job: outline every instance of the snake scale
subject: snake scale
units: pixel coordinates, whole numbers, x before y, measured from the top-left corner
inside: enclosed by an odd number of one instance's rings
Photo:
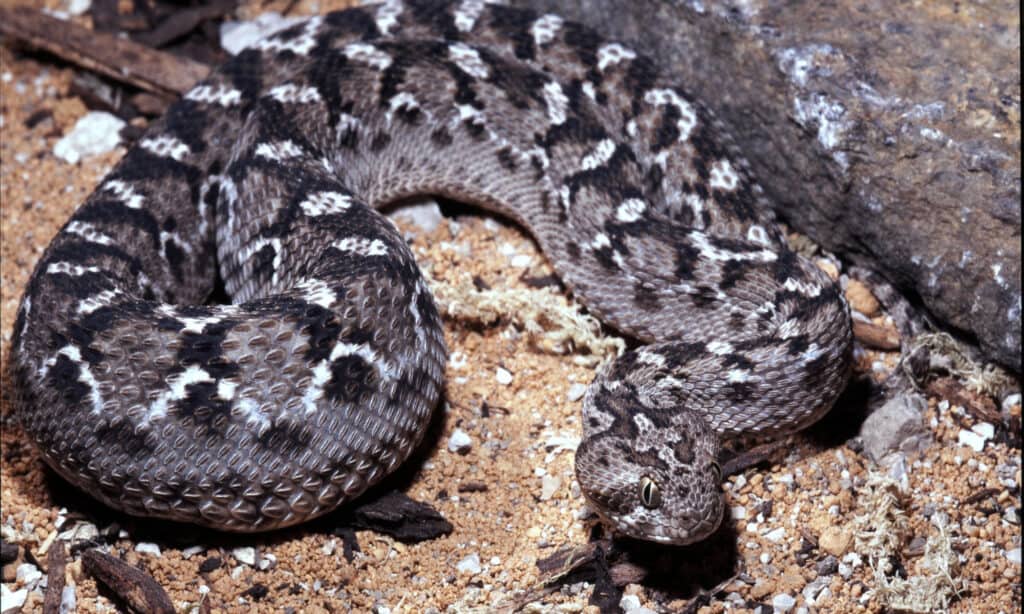
[[[590,311],[637,343],[597,375],[583,401],[583,437],[575,458],[578,483],[594,510],[622,534],[680,545],[704,538],[719,525],[723,508],[719,457],[723,442],[750,437],[781,437],[811,424],[827,411],[845,384],[851,360],[851,326],[846,302],[827,274],[789,250],[745,161],[704,107],[659,75],[650,59],[568,20],[477,0],[388,2],[327,14],[281,30],[242,51],[176,102],[127,153],[54,238],[30,278],[15,324],[11,365],[17,415],[48,465],[83,491],[128,514],[178,520],[235,532],[268,530],[310,520],[357,496],[397,467],[418,444],[441,394],[447,355],[438,312],[406,242],[376,208],[413,195],[432,194],[471,203],[511,218],[531,233],[566,285]],[[220,282],[231,302],[209,299]]]

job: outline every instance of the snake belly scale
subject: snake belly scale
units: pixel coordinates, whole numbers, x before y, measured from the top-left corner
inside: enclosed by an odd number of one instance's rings
[[[789,251],[745,162],[705,108],[658,74],[650,59],[568,20],[474,0],[454,2],[387,2],[311,18],[270,36],[238,54],[171,107],[128,152],[55,237],[32,274],[14,326],[12,373],[17,414],[45,461],[72,484],[124,512],[243,532],[284,527],[316,517],[357,496],[404,461],[419,441],[442,392],[446,352],[439,315],[406,242],[374,208],[416,194],[433,194],[465,201],[507,216],[527,228],[579,302],[638,343],[599,374],[584,397],[583,437],[575,458],[581,489],[600,516],[626,535],[680,545],[704,538],[719,524],[723,509],[718,458],[722,442],[752,436],[777,438],[807,426],[829,409],[848,377],[851,341],[848,307],[833,282],[813,264]],[[220,276],[231,304],[207,302]]]

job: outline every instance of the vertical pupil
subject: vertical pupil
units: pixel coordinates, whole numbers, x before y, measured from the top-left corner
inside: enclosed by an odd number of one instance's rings
[[[653,484],[650,480],[646,480],[643,486],[642,494],[645,505],[651,505],[652,498]]]

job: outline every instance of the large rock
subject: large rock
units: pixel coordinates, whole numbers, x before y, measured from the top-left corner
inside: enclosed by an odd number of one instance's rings
[[[1021,372],[1020,119],[1019,7],[1008,0],[985,3],[899,3],[877,0],[830,3],[754,0],[743,2],[640,0],[514,0],[514,4],[555,12],[581,21],[650,55],[692,95],[700,99],[727,121],[785,222],[853,262],[876,269],[924,305],[939,322],[977,341],[988,357]]]

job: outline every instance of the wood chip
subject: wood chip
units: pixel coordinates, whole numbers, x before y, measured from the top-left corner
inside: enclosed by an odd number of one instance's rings
[[[49,549],[47,557],[47,586],[44,597],[42,614],[59,614],[61,610],[62,597],[65,584],[65,572],[67,560],[67,555],[63,542],[58,542]]]
[[[204,64],[151,49],[135,42],[105,33],[92,31],[69,22],[63,21],[27,7],[0,7],[0,33],[12,39],[46,51],[75,64],[152,93],[173,96],[183,94],[209,73],[210,67]]]
[[[82,560],[86,571],[99,582],[106,586],[124,602],[131,610],[142,613],[171,614],[175,612],[172,602],[162,587],[149,575],[117,558],[104,553],[97,549],[83,551]]]
[[[899,333],[894,329],[886,328],[870,322],[866,322],[857,319],[853,319],[853,333],[855,338],[866,346],[872,348],[885,351],[891,351],[898,350],[901,344]]]

